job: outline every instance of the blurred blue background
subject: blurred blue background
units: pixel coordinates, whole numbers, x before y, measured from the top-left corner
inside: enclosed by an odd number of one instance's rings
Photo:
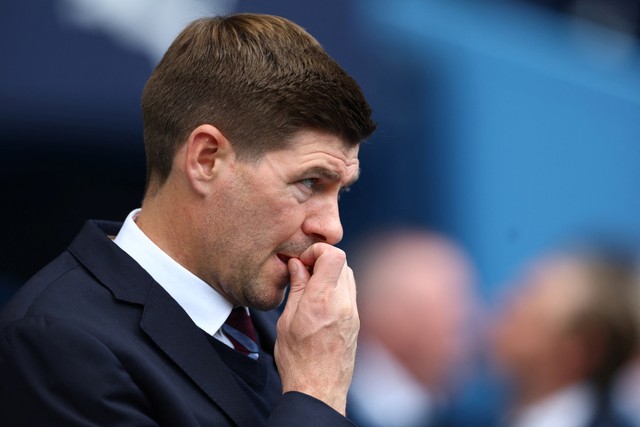
[[[454,237],[469,253],[478,269],[480,293],[490,301],[525,260],[542,250],[578,236],[597,235],[616,236],[634,247],[640,240],[640,58],[638,1],[599,1],[335,0],[303,2],[291,0],[252,1],[40,0],[1,0],[0,5],[0,151],[3,237],[0,249],[1,298],[6,298],[17,286],[63,249],[87,218],[123,219],[141,201],[145,177],[139,105],[141,89],[161,54],[181,28],[192,19],[206,14],[248,11],[284,15],[306,28],[360,83],[373,108],[380,129],[362,149],[362,179],[342,201],[346,248],[361,235],[389,225],[422,225]]]

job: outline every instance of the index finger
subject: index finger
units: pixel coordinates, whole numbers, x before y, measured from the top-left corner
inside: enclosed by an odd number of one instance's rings
[[[312,245],[300,255],[300,260],[308,267],[312,267],[312,278],[335,285],[340,278],[346,265],[346,253],[340,249],[325,243],[317,243]]]

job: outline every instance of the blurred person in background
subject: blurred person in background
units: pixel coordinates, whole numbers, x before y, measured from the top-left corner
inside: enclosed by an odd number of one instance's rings
[[[466,350],[465,327],[472,308],[472,268],[464,253],[451,240],[422,231],[402,231],[396,230],[369,236],[355,253],[354,271],[359,283],[358,298],[361,327],[355,375],[350,394],[349,413],[361,426],[376,427],[406,427],[439,425],[443,401],[453,383],[455,370],[460,368]]]
[[[635,356],[632,362],[626,369],[621,372],[620,377],[615,385],[615,391],[614,398],[619,407],[632,421],[635,426],[640,426],[640,342],[638,342]],[[640,331],[640,286],[637,286],[634,300],[636,305],[636,320]],[[639,273],[639,281],[640,279],[640,270]]]
[[[636,354],[635,358],[628,368],[621,372],[619,380],[616,384],[614,398],[617,405],[620,409],[632,422],[634,426],[640,426],[640,354]]]
[[[508,412],[503,419],[505,425],[512,427],[624,427],[632,425],[615,407],[611,392],[616,377],[634,355],[638,337],[638,329],[635,319],[634,295],[637,289],[635,273],[632,263],[613,254],[591,251],[573,251],[546,257],[536,262],[524,277],[498,319],[493,336],[494,352],[498,368],[505,377],[511,393]]]

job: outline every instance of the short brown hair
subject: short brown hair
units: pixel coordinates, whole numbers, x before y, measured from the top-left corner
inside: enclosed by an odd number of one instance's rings
[[[231,142],[240,158],[257,160],[267,151],[286,147],[288,138],[301,129],[316,129],[337,135],[354,145],[368,137],[375,129],[370,108],[357,84],[322,48],[318,42],[303,29],[289,20],[276,16],[252,14],[237,14],[224,17],[214,17],[197,20],[187,26],[171,45],[145,86],[142,97],[142,107],[148,183],[153,178],[164,183],[170,172],[174,155],[193,129],[204,123],[215,125]]]

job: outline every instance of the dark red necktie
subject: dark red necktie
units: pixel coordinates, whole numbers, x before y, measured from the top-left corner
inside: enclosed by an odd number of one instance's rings
[[[257,361],[259,354],[259,349],[257,335],[249,314],[245,307],[240,306],[233,309],[222,328],[225,334],[229,339],[233,345],[234,349]]]

